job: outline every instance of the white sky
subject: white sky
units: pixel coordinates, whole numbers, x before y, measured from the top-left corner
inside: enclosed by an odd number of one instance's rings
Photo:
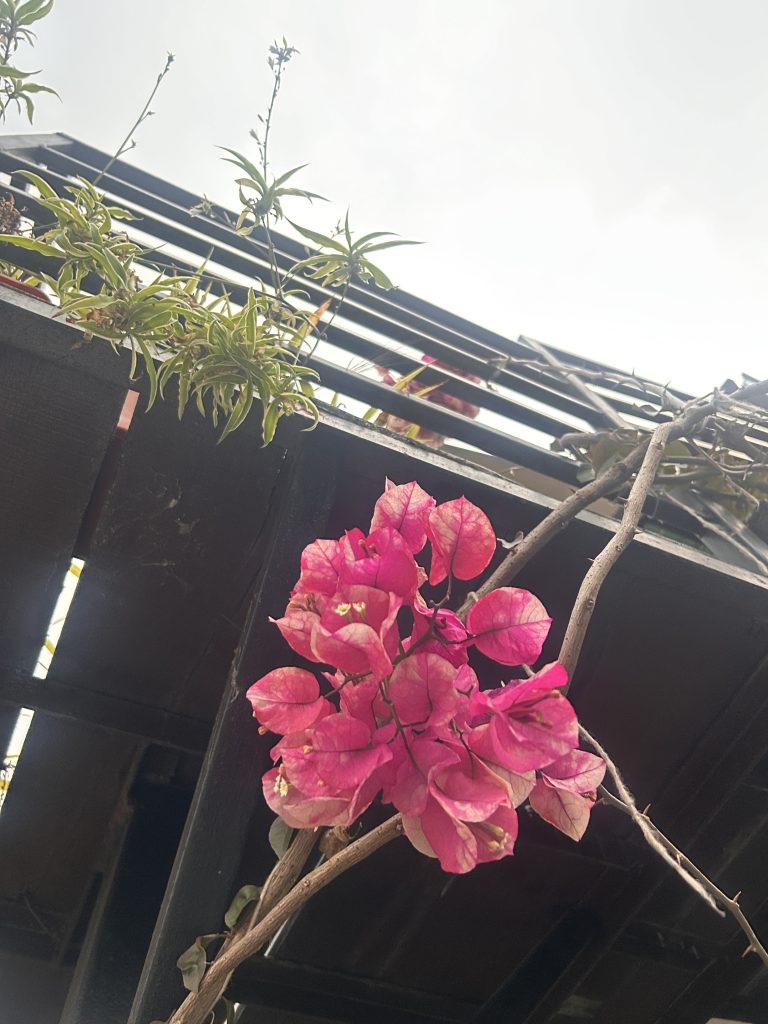
[[[303,0],[57,0],[53,15],[41,24],[38,47],[18,63],[46,69],[40,80],[57,87],[64,103],[41,97],[34,130],[60,130],[112,152],[135,118],[169,49],[178,57],[130,159],[177,184],[234,205],[230,169],[213,149],[216,143],[244,149],[271,85],[265,57],[269,42],[284,35],[302,52],[288,67],[271,148],[275,172],[309,161],[301,183],[336,202],[293,210],[293,219],[327,231],[349,205],[354,229],[390,229],[429,244],[382,255],[381,265],[402,287],[512,337],[520,333],[699,392],[729,376],[766,373],[768,188],[768,2],[756,0],[390,0],[386,3]]]

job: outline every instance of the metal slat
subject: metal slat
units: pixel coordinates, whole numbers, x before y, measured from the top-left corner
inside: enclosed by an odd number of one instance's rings
[[[427,301],[400,289],[385,296],[364,285],[356,285],[352,290],[365,293],[370,299],[392,305],[414,316],[413,324],[421,323],[419,330],[429,325],[437,325],[469,340],[474,338],[491,348],[510,354],[525,357],[531,350],[519,340],[515,341],[445,310]],[[177,186],[172,186],[157,177],[119,161],[111,167],[111,175],[129,183],[154,186],[158,196],[174,197],[170,200],[183,209],[198,204],[202,198]],[[45,144],[60,155],[66,147],[69,157],[89,163],[98,171],[109,159],[107,155],[74,139],[59,134]],[[546,346],[548,350],[560,359],[588,370],[622,373],[622,371],[552,346]],[[280,243],[293,260],[303,257],[303,244],[281,236]],[[684,392],[671,389],[671,393],[684,401],[691,397]],[[231,213],[213,203],[213,208],[218,215]]]
[[[359,322],[372,329],[382,331],[382,323],[378,316],[371,317],[370,310],[396,323],[423,344],[425,339],[459,346],[482,360],[481,375],[485,375],[489,353],[496,357],[536,358],[528,343],[514,342],[495,334],[493,345],[477,338],[471,330],[463,334],[452,330],[439,321],[410,315],[406,307],[362,285],[350,287],[347,303]],[[188,208],[176,206],[113,175],[104,176],[101,186],[117,197],[176,221],[177,228],[161,223],[156,235],[181,247],[187,246],[178,227],[180,217],[192,220],[197,231],[204,225],[206,235],[237,249],[251,260],[258,259],[253,249],[255,239],[265,246],[257,230],[250,239],[244,238],[210,218],[191,217]],[[552,389],[568,398],[573,390],[557,376],[547,375],[546,366],[505,368],[506,374],[534,381],[545,380]],[[70,156],[55,150],[46,154],[50,166],[72,175],[93,176],[99,167],[82,166]],[[285,270],[306,254],[304,247],[283,235],[276,236],[278,266]],[[305,279],[303,283],[311,298],[318,303],[335,294],[331,289],[323,289]],[[622,414],[648,418],[634,406],[612,397],[608,400]],[[588,413],[588,422],[610,423],[593,405],[584,403],[580,414]],[[252,263],[244,264],[231,253],[229,266],[241,273],[253,274]],[[189,250],[203,257],[210,249],[198,246]],[[640,391],[631,388],[627,393],[638,399],[648,398]],[[231,212],[217,207],[223,217],[233,218]],[[607,371],[606,367],[594,363],[594,370]],[[216,261],[227,265],[217,250]],[[188,193],[189,199],[199,202],[199,198]],[[397,289],[392,295],[406,294]],[[266,269],[263,256],[260,265]],[[622,386],[610,390],[623,391]],[[572,358],[563,352],[563,359]]]

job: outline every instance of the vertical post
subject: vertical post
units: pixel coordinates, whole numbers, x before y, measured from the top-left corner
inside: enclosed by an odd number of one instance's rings
[[[236,879],[246,834],[259,791],[257,736],[243,692],[257,676],[285,660],[285,645],[278,631],[268,621],[269,614],[278,615],[286,603],[290,587],[298,575],[300,550],[323,531],[335,493],[336,462],[319,430],[311,434],[302,433],[287,454],[273,498],[265,558],[232,666],[132,1007],[127,1024],[147,1024],[154,1019],[165,1019],[185,995],[175,961],[198,935],[218,931]]]

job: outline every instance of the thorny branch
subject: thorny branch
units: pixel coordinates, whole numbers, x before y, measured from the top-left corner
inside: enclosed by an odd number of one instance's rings
[[[634,797],[624,782],[617,767],[604,748],[581,724],[579,730],[580,735],[605,762],[608,771],[618,792],[619,798],[603,786],[597,792],[603,802],[629,816],[638,827],[650,847],[716,912],[722,916],[730,914],[747,937],[749,943],[744,953],[754,952],[768,968],[768,951],[761,942],[738,903],[738,896],[730,898],[659,830],[644,811],[638,810]]]

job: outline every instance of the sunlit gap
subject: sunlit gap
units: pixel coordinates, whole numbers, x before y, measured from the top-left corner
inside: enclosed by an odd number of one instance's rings
[[[47,675],[85,564],[83,559],[73,558],[65,576],[33,673],[34,678],[45,679]],[[4,755],[0,775],[0,812],[3,806],[35,713],[33,709],[21,708]]]

